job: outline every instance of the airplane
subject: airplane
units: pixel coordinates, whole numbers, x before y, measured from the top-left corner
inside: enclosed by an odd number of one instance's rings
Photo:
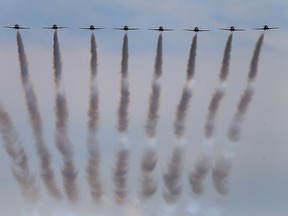
[[[184,31],[192,31],[196,32],[207,31],[211,31],[209,30],[204,29],[206,30],[203,29],[199,29],[199,27],[195,27],[194,29],[184,29]]]
[[[236,31],[245,31],[245,29],[238,29],[233,26],[229,27],[231,28],[218,28],[221,30],[225,30],[233,32]]]
[[[69,27],[58,26],[55,24],[54,24],[50,27],[43,27],[43,29],[51,29],[55,30],[60,29],[67,28]]]
[[[264,27],[256,28],[252,28],[255,30],[264,30],[264,31],[272,29],[277,29],[280,27],[270,27],[267,25],[262,26]]]
[[[15,26],[2,26],[5,28],[12,28],[17,30],[22,29],[31,29],[27,27],[22,27],[18,24],[13,25]]]
[[[152,30],[161,32],[166,31],[172,31],[175,29],[166,29],[162,26],[160,26],[157,28],[148,29],[148,30]]]
[[[88,26],[90,27],[80,27],[80,29],[91,30],[95,30],[104,29],[106,28],[96,27],[93,25]]]
[[[112,29],[121,30],[127,31],[130,30],[139,30],[139,28],[130,28],[129,26],[125,25],[125,26],[118,28],[114,28]]]

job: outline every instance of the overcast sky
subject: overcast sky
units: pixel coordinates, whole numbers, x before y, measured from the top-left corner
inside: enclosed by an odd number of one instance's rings
[[[0,208],[4,215],[66,215],[138,215],[178,215],[182,216],[199,215],[223,215],[286,216],[288,209],[287,133],[288,123],[287,69],[288,39],[288,2],[281,0],[221,0],[217,1],[199,0],[145,0],[136,1],[128,0],[41,1],[27,0],[22,1],[10,0],[1,0],[0,26],[19,24],[32,29],[20,31],[27,57],[30,76],[38,101],[39,109],[43,124],[44,139],[51,157],[56,184],[65,198],[60,202],[50,197],[46,191],[40,176],[40,167],[20,76],[16,32],[12,29],[0,28],[0,103],[9,114],[28,157],[28,164],[40,191],[40,199],[32,204],[21,194],[20,188],[11,171],[11,160],[4,148],[4,140],[0,140],[3,147],[0,152]],[[206,141],[204,128],[209,105],[212,95],[220,84],[219,77],[225,44],[230,33],[218,30],[233,25],[247,30],[233,33],[229,75],[225,85],[225,95],[220,104],[216,119],[216,126],[212,141],[211,165],[215,164],[218,154],[229,145],[229,152],[235,154],[228,179],[230,191],[225,195],[219,194],[214,187],[211,173],[206,177],[204,193],[198,197],[191,189],[188,179],[189,173],[193,170],[195,162],[200,158]],[[53,31],[41,28],[55,24],[69,27],[58,32],[62,64],[64,90],[66,94],[69,115],[68,124],[68,135],[71,140],[74,153],[74,163],[78,174],[77,181],[80,193],[80,199],[73,208],[66,199],[61,177],[62,156],[55,144],[55,116],[54,109],[55,93],[53,78]],[[163,179],[176,144],[173,128],[175,113],[185,83],[187,62],[194,32],[183,31],[184,28],[191,28],[197,26],[211,31],[198,33],[194,88],[186,124],[183,170],[181,180],[184,189],[179,200],[172,205],[166,204],[163,194],[165,187]],[[95,32],[98,56],[99,124],[98,136],[101,159],[99,171],[105,194],[105,200],[101,205],[95,204],[90,194],[86,177],[87,157],[87,129],[90,83],[90,32],[78,28],[92,25],[107,28]],[[145,132],[158,35],[158,32],[147,31],[148,28],[156,28],[161,25],[175,30],[163,33],[163,73],[159,81],[161,92],[158,122],[155,139],[158,162],[152,175],[158,185],[156,194],[145,202],[139,198],[141,174],[140,163],[148,143]],[[129,121],[126,138],[130,144],[130,151],[127,187],[128,192],[127,203],[118,206],[114,201],[112,177],[120,136],[117,130],[117,111],[120,98],[121,57],[124,32],[111,29],[125,25],[140,28],[139,31],[128,32],[128,75],[130,94],[130,102],[128,111]],[[231,147],[227,137],[227,130],[237,110],[237,104],[247,85],[247,77],[254,48],[262,32],[251,29],[266,24],[280,29],[266,31],[259,59],[258,72],[254,85],[254,94],[250,103],[242,125],[243,130],[239,141]]]

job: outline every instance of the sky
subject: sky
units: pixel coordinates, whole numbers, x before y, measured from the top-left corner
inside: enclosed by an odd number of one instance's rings
[[[159,215],[204,216],[225,215],[286,216],[288,209],[287,133],[288,123],[287,75],[288,31],[288,3],[283,0],[270,1],[266,0],[221,0],[217,1],[179,0],[134,1],[122,0],[67,1],[1,0],[0,26],[19,24],[32,29],[20,31],[20,35],[13,29],[0,28],[0,130],[1,134],[0,167],[0,208],[3,215],[102,215],[145,216]],[[96,46],[90,46],[91,32],[78,29],[92,24],[106,29],[94,31]],[[59,197],[49,191],[47,178],[41,176],[49,174],[48,166],[52,172]],[[156,190],[147,198],[140,193],[149,179]],[[195,33],[182,30],[197,26],[211,31],[197,33],[197,46],[195,47]],[[125,32],[112,29],[126,25],[139,28],[139,31],[129,31],[125,38]],[[41,28],[55,24],[70,27],[56,32]],[[161,34],[146,29],[161,26],[175,30]],[[233,33],[218,30],[232,25],[247,30]],[[251,29],[265,25],[280,28],[264,32]],[[239,131],[239,139],[227,135],[231,128]],[[25,185],[32,190],[21,190],[19,179],[28,179]],[[203,172],[203,191],[196,185]],[[194,73],[192,79],[186,79],[187,68]],[[212,135],[207,135],[207,126],[214,126]],[[227,78],[221,80],[218,74],[228,72]],[[53,73],[62,73],[61,78],[53,79]],[[89,110],[92,102],[98,105],[98,109]],[[90,75],[92,69],[98,73],[93,80]],[[254,71],[258,76],[249,79]],[[90,176],[86,174],[90,164]],[[97,65],[90,64],[91,58]],[[149,160],[144,163],[145,155]],[[51,161],[47,160],[47,151]],[[16,159],[11,156],[14,151]],[[186,98],[182,97],[184,91]]]

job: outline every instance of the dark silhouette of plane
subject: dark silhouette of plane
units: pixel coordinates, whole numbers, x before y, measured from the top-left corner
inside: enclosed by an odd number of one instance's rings
[[[150,30],[162,32],[165,31],[172,31],[175,29],[171,29],[165,28],[162,26],[157,27],[159,28],[152,28],[147,30]]]
[[[129,26],[125,25],[125,26],[118,28],[113,28],[113,29],[126,31],[133,30],[139,30],[139,28],[130,28]]]
[[[236,31],[245,31],[245,29],[238,29],[233,26],[229,27],[231,28],[218,28],[221,30],[225,30],[233,32]]]
[[[264,30],[264,31],[272,29],[277,29],[280,27],[270,27],[267,25],[262,26],[264,27],[254,28],[252,29],[257,30]]]
[[[53,26],[47,27],[43,27],[43,29],[50,29],[57,30],[60,29],[67,28],[69,27],[58,26],[55,24],[51,25]]]
[[[23,27],[18,24],[13,25],[15,26],[2,26],[5,28],[12,28],[16,30],[23,29],[31,29],[27,27]]]
[[[184,29],[184,31],[192,31],[196,32],[207,31],[211,31],[209,30],[203,29],[199,29],[199,27],[195,27],[194,29]]]
[[[90,27],[80,27],[80,29],[91,30],[95,30],[104,29],[106,28],[96,27],[93,25],[88,26]]]

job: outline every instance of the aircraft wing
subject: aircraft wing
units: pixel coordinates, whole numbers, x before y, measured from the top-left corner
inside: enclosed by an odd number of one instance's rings
[[[197,31],[194,29],[182,29],[185,31],[194,31],[195,32],[200,31],[198,32],[203,31],[209,31],[211,30],[201,29],[197,30]]]
[[[266,30],[275,29],[279,29],[279,27],[269,27],[267,28],[261,27],[259,28],[252,28],[255,30]]]
[[[100,27],[95,27],[95,30],[99,30],[104,29],[106,28]]]
[[[236,29],[233,31],[245,31],[245,29]]]
[[[154,29],[149,29],[147,30],[160,31],[173,31],[175,29],[162,29],[162,30],[158,28],[152,28]]]
[[[224,30],[231,31],[231,29],[229,28],[219,28],[219,30]]]
[[[112,29],[119,30],[124,30],[124,28],[114,28]]]
[[[14,30],[14,25],[13,27],[11,26],[2,26],[5,28],[13,28]]]
[[[53,27],[43,27],[43,29],[53,29]]]
[[[139,28],[129,28],[129,30],[139,30]]]
[[[58,25],[58,29],[59,29],[70,28],[68,27],[59,27]]]
[[[104,29],[106,28],[96,27],[91,29],[90,27],[81,27],[78,29],[92,30],[97,30]]]
[[[19,27],[19,29],[31,29],[28,27]]]

